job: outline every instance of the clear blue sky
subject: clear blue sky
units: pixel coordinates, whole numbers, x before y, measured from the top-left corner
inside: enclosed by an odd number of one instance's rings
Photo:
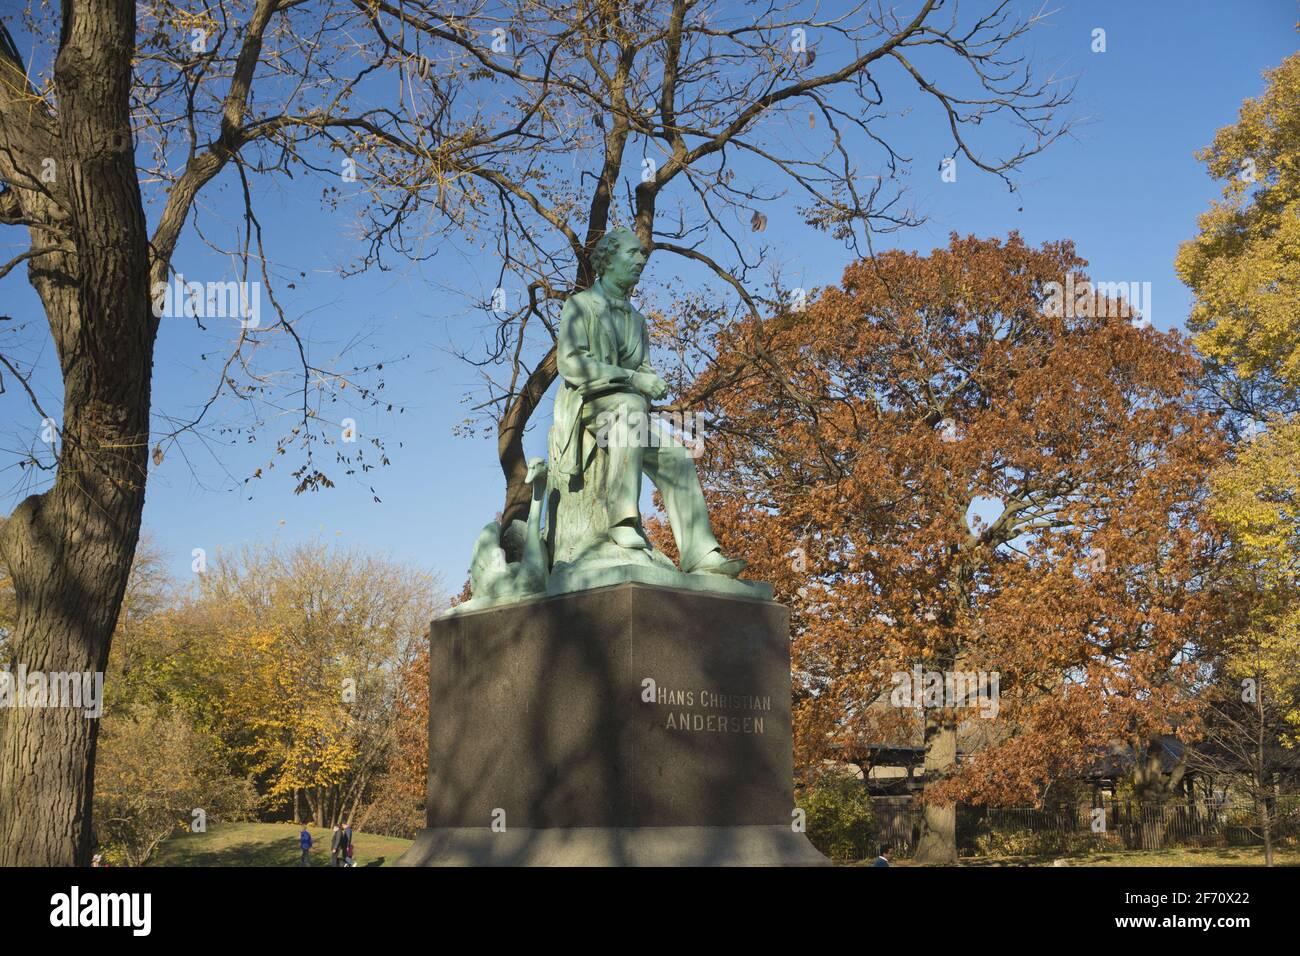
[[[446,352],[450,343],[468,344],[478,333],[482,318],[463,314],[462,303],[439,307],[439,287],[491,289],[496,264],[448,252],[427,263],[340,281],[329,270],[356,255],[346,216],[321,209],[319,182],[299,181],[259,185],[257,204],[271,254],[284,272],[306,272],[283,297],[321,364],[351,342],[345,365],[410,355],[385,368],[385,391],[404,414],[356,414],[361,435],[382,434],[392,463],[356,483],[328,469],[339,484],[331,491],[293,496],[293,452],[249,490],[241,481],[269,459],[278,423],[268,422],[251,445],[244,434],[225,436],[223,446],[188,441],[151,472],[145,526],[181,579],[188,575],[192,548],[230,549],[252,540],[290,541],[317,536],[380,552],[440,573],[452,591],[460,589],[475,534],[499,510],[504,486],[491,439],[456,438],[451,430],[466,414],[461,398],[477,389],[475,372]],[[1193,234],[1196,217],[1219,191],[1192,154],[1235,117],[1242,100],[1263,91],[1262,72],[1296,49],[1297,5],[1286,0],[1154,2],[1061,0],[1055,13],[1033,33],[1028,48],[1036,62],[1079,81],[1072,114],[1079,122],[1074,135],[1027,163],[1014,196],[997,180],[959,164],[957,183],[941,183],[937,166],[948,150],[943,128],[931,115],[897,126],[900,147],[913,158],[910,190],[929,223],[883,243],[924,251],[946,243],[949,231],[999,237],[1016,228],[1032,243],[1072,237],[1095,279],[1152,282],[1154,324],[1161,329],[1182,326],[1190,303],[1171,266],[1179,244]],[[192,412],[214,383],[213,358],[201,362],[200,351],[219,352],[230,331],[199,333],[188,321],[164,320],[155,363],[155,411],[180,417]],[[41,313],[21,267],[0,282],[0,313],[33,323],[20,340],[0,340],[7,355],[39,363],[34,385],[46,409],[57,415],[60,390]],[[40,482],[24,481],[12,453],[39,441],[40,421],[14,382],[0,399],[0,510],[7,512]],[[836,282],[849,254],[837,243],[796,225],[775,209],[765,238],[804,270],[803,285]],[[230,180],[200,196],[209,230],[228,241],[239,224]],[[173,264],[192,277],[214,278],[212,258],[190,233]],[[0,262],[27,248],[13,230],[0,230]],[[1091,53],[1091,33],[1097,26],[1106,30],[1107,52]],[[544,447],[544,422],[529,435],[529,451]],[[656,285],[654,257],[642,284]],[[996,151],[997,139],[980,140]]]

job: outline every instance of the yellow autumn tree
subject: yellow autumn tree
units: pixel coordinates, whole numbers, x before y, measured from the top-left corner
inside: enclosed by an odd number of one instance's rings
[[[254,547],[232,557],[218,557],[203,577],[199,602],[215,638],[202,684],[214,689],[205,694],[207,716],[236,756],[258,780],[271,804],[292,803],[295,818],[309,816],[322,826],[353,817],[369,787],[386,770],[394,748],[393,715],[401,690],[398,671],[417,651],[431,615],[445,600],[435,578],[384,559],[313,542],[289,548]]]
[[[1211,145],[1198,154],[1212,176],[1224,182],[1222,195],[1199,220],[1199,235],[1182,246],[1175,263],[1180,276],[1196,295],[1188,326],[1196,335],[1196,346],[1210,362],[1216,390],[1230,408],[1261,420],[1276,412],[1294,413],[1300,393],[1300,217],[1300,56],[1297,52],[1266,74],[1267,88],[1261,97],[1244,102],[1237,122],[1218,131]]]
[[[1236,462],[1217,471],[1212,486],[1212,514],[1229,530],[1235,542],[1238,579],[1249,584],[1252,592],[1247,621],[1238,642],[1239,658],[1228,669],[1236,680],[1258,675],[1280,709],[1290,731],[1290,744],[1300,737],[1300,491],[1300,423],[1294,420],[1258,435],[1239,452]]]
[[[1293,54],[1267,73],[1264,94],[1243,103],[1237,122],[1219,130],[1210,146],[1198,154],[1212,176],[1223,182],[1222,195],[1199,220],[1199,235],[1182,246],[1175,265],[1195,297],[1188,325],[1205,360],[1206,384],[1218,403],[1229,430],[1239,438],[1233,460],[1217,469],[1212,485],[1212,514],[1231,534],[1235,547],[1231,571],[1248,601],[1234,656],[1225,663],[1225,673],[1236,679],[1256,676],[1295,732],[1300,725],[1300,517],[1300,54]]]

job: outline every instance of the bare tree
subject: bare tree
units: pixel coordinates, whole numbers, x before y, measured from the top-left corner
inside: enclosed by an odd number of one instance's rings
[[[905,123],[938,122],[952,137],[949,157],[1007,181],[1023,161],[1065,132],[1058,111],[1071,95],[1067,85],[1037,78],[1016,49],[1041,14],[1017,21],[1008,2],[966,17],[952,0],[891,4],[863,1],[830,13],[822,4],[779,0],[743,5],[701,0],[467,0],[353,0],[367,11],[384,56],[405,63],[409,80],[401,112],[355,125],[355,154],[365,154],[373,195],[366,262],[382,262],[385,249],[419,257],[456,238],[494,251],[499,260],[497,288],[475,297],[493,316],[484,349],[461,353],[483,370],[488,394],[477,410],[495,422],[499,457],[508,484],[501,525],[525,516],[529,499],[522,439],[529,421],[556,376],[554,337],[563,300],[594,281],[590,256],[595,242],[615,222],[632,226],[648,250],[666,253],[705,271],[745,315],[760,312],[753,277],[769,250],[750,251],[748,232],[762,233],[771,206],[793,191],[803,220],[861,252],[873,234],[920,221],[902,202],[905,159],[895,143],[906,91],[923,104]],[[997,117],[1019,130],[1020,144],[999,157],[986,156],[968,134]],[[754,364],[780,376],[761,338],[748,347]],[[423,207],[434,213],[419,229],[412,214]],[[741,167],[764,170],[762,182],[736,171]],[[524,290],[515,303],[504,294],[508,285]]]
[[[886,136],[905,108],[886,103],[885,85],[905,83],[952,136],[951,156],[1003,179],[1064,131],[1055,115],[1069,91],[1034,77],[1015,50],[1038,16],[1016,22],[1007,3],[968,17],[950,0],[916,0],[904,14],[878,1],[827,15],[816,4],[785,2],[737,9],[706,0],[501,0],[213,0],[197,12],[173,0],[63,0],[57,13],[33,3],[22,21],[51,51],[49,72],[25,62],[7,30],[0,37],[0,224],[26,231],[30,246],[0,268],[0,280],[22,264],[42,304],[64,384],[56,459],[29,456],[28,467],[54,480],[19,504],[0,532],[0,552],[12,575],[17,608],[7,658],[44,671],[102,672],[137,540],[150,460],[159,463],[178,438],[205,426],[218,403],[277,402],[297,420],[275,449],[301,448],[297,492],[331,485],[314,452],[323,443],[321,403],[344,382],[340,373],[315,366],[276,297],[250,181],[265,174],[357,172],[366,240],[354,268],[383,265],[385,249],[422,259],[450,241],[494,246],[502,275],[515,275],[527,290],[521,305],[496,317],[486,350],[470,355],[492,380],[484,409],[497,422],[499,455],[508,481],[504,526],[528,506],[522,440],[526,424],[556,375],[552,343],[562,300],[592,281],[590,249],[612,222],[626,218],[648,246],[708,271],[749,315],[759,312],[750,280],[766,252],[750,252],[744,231],[763,232],[769,204],[795,189],[804,221],[855,246],[919,218],[901,205],[902,157]],[[242,209],[241,280],[258,274],[277,319],[261,329],[241,328],[204,406],[151,430],[150,377],[159,322],[154,292],[174,275],[172,260],[202,189],[228,186]],[[71,710],[17,710],[0,725],[0,864],[84,864],[89,856],[96,726]],[[990,159],[966,135],[996,116],[1021,129],[1023,145]],[[298,373],[291,387],[255,364],[252,355],[272,338],[284,343]],[[15,381],[45,419],[28,367],[0,353],[0,388]],[[770,184],[745,181],[735,170],[741,156],[770,172]],[[748,344],[754,363],[781,377],[758,337]],[[938,79],[943,62],[962,68],[953,88]],[[143,199],[155,195],[161,210],[151,224]]]
[[[195,431],[219,399],[282,401],[298,418],[276,450],[298,442],[304,451],[297,491],[330,484],[311,454],[320,441],[320,405],[343,377],[312,365],[303,343],[276,301],[248,178],[307,164],[300,149],[331,122],[351,120],[342,105],[375,66],[357,58],[345,35],[358,24],[351,4],[306,5],[305,0],[221,0],[196,13],[170,0],[64,0],[58,12],[34,3],[21,19],[34,39],[33,63],[27,65],[5,23],[0,28],[0,225],[26,230],[31,247],[0,267],[0,280],[22,263],[43,307],[63,380],[62,423],[54,462],[30,456],[27,466],[53,473],[53,483],[24,499],[0,528],[0,554],[11,576],[17,607],[4,658],[36,672],[103,672],[139,533],[150,458],[158,465],[177,436]],[[223,174],[242,198],[245,239],[237,254],[246,280],[251,267],[260,273],[278,320],[259,329],[242,326],[204,407],[151,433],[151,371],[160,318],[156,291],[172,280],[172,258],[200,191]],[[70,708],[17,708],[0,723],[0,865],[71,865],[89,862],[97,722]],[[278,336],[296,359],[297,383],[277,393],[274,375],[254,366],[250,353]],[[22,362],[0,355],[0,390],[7,380],[21,386],[42,418],[47,418]],[[162,208],[150,229],[143,199],[152,192]],[[49,52],[49,74],[38,61],[42,50]]]
[[[1203,737],[1187,750],[1187,766],[1233,794],[1246,797],[1254,808],[1255,828],[1263,844],[1266,866],[1274,865],[1274,844],[1281,819],[1296,808],[1278,799],[1281,779],[1288,771],[1294,776],[1297,763],[1284,743],[1292,729],[1286,717],[1295,704],[1271,677],[1256,654],[1253,662],[1245,655],[1205,691],[1209,703],[1203,719]]]

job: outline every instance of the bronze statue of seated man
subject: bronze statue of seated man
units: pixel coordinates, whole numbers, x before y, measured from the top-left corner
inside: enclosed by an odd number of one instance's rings
[[[726,559],[712,531],[694,460],[686,446],[653,422],[647,430],[650,402],[664,396],[668,386],[649,364],[649,338],[646,320],[628,300],[648,258],[637,236],[627,229],[616,229],[601,237],[592,254],[597,278],[592,287],[569,297],[562,312],[557,343],[557,366],[561,382],[556,400],[550,469],[559,476],[581,475],[592,450],[586,444],[598,433],[607,453],[605,491],[610,540],[624,549],[648,548],[639,508],[642,474],[648,475],[662,495],[684,571],[737,576],[746,565],[742,559]]]

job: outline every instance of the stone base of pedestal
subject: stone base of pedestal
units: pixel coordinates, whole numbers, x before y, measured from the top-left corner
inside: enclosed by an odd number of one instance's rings
[[[700,827],[508,829],[498,833],[485,828],[426,829],[419,833],[412,847],[395,863],[400,866],[823,866],[828,862],[801,833],[794,832],[789,824],[765,826]]]
[[[826,862],[801,833],[794,831],[788,612],[775,602],[634,583],[621,584],[441,618],[431,624],[428,824],[400,865],[806,865]]]

